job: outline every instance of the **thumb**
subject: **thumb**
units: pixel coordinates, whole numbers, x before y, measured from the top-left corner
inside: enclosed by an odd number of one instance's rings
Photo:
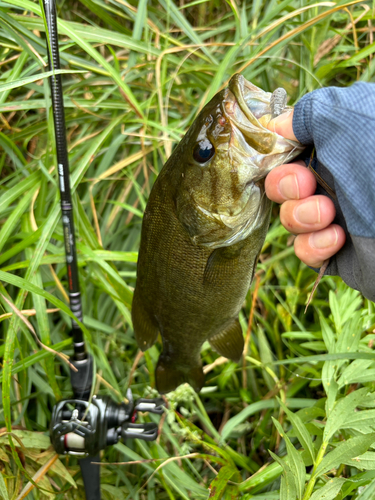
[[[289,110],[286,112],[281,114],[275,118],[270,121],[267,127],[270,131],[275,132],[280,135],[288,139],[292,140],[297,141],[293,131],[293,126],[292,126],[294,110]]]

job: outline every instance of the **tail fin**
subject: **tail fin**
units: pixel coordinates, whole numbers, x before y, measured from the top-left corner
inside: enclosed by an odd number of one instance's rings
[[[189,383],[196,392],[199,392],[204,383],[204,376],[202,368],[200,364],[188,366],[179,365],[171,360],[170,356],[161,354],[159,358],[155,374],[156,378],[156,386],[159,393],[164,394],[174,390],[180,385],[184,383]]]

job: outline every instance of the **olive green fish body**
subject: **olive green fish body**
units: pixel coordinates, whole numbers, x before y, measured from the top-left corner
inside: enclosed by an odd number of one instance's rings
[[[152,346],[160,332],[163,343],[163,351],[156,370],[156,381],[159,392],[164,393],[174,389],[183,382],[188,382],[198,391],[204,382],[200,356],[201,345],[208,340],[213,348],[222,355],[238,362],[243,350],[243,337],[238,316],[251,282],[257,260],[267,232],[271,204],[264,194],[264,178],[277,159],[279,165],[297,152],[297,144],[283,139],[268,131],[248,109],[249,87],[259,93],[265,102],[254,101],[261,116],[269,115],[270,94],[266,94],[236,75],[231,81],[229,87],[215,96],[202,111],[161,171],[153,187],[143,219],[136,288],[134,294],[132,313],[135,336],[140,349],[145,350]]]

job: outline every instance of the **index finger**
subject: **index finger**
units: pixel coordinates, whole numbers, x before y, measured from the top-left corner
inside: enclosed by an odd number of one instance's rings
[[[294,111],[293,109],[281,114],[275,118],[270,121],[267,127],[270,131],[275,132],[280,135],[288,139],[292,140],[297,141],[293,131],[293,117]]]

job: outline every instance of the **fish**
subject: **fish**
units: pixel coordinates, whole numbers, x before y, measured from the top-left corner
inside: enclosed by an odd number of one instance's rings
[[[301,144],[284,138],[266,128],[272,118],[288,109],[285,89],[278,89],[273,93],[265,92],[248,81],[241,74],[234,74],[227,87],[219,92],[206,104],[161,170],[152,188],[143,218],[137,268],[137,279],[132,302],[132,320],[136,342],[142,351],[149,349],[157,340],[160,333],[163,347],[155,369],[156,389],[162,394],[170,392],[183,383],[189,383],[198,393],[204,383],[200,350],[206,340],[218,354],[237,362],[241,359],[244,346],[243,334],[238,317],[253,278],[258,258],[269,226],[271,202],[265,195],[264,180],[271,169],[296,157],[303,149]]]

